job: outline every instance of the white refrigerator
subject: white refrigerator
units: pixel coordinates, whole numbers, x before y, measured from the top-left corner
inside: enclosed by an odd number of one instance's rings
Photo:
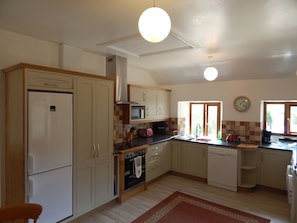
[[[28,203],[37,203],[43,205],[43,210],[38,223],[55,223],[72,216],[72,162],[73,128],[73,119],[72,110],[73,112],[72,94],[64,93],[36,92],[30,91],[28,95],[28,157],[27,161],[28,177],[27,193]]]

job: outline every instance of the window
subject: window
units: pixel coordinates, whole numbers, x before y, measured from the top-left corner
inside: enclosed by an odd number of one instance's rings
[[[297,135],[297,102],[264,102],[264,116],[263,114],[264,119],[263,121],[264,125],[264,129],[265,129],[272,132],[272,134],[279,135]]]
[[[195,137],[202,136],[208,136],[212,138],[217,138],[219,134],[221,124],[220,117],[220,103],[218,102],[194,102],[190,103],[190,134],[197,136]]]

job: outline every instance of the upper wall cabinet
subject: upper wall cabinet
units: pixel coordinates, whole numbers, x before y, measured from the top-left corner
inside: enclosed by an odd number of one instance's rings
[[[170,90],[162,88],[136,85],[128,85],[128,90],[129,100],[137,103],[141,105],[145,106],[145,119],[141,121],[157,121],[164,120],[170,118]],[[129,116],[129,111],[128,110],[128,115],[126,116]],[[131,121],[130,117],[129,117],[129,121]]]

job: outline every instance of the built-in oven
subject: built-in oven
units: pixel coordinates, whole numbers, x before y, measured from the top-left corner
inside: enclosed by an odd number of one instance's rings
[[[124,189],[127,190],[145,182],[145,149],[141,149],[135,151],[129,152],[125,154],[125,158],[124,163],[125,161],[124,168]]]

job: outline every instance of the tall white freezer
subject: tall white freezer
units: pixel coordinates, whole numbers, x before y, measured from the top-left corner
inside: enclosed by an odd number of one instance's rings
[[[73,129],[73,109],[72,94],[64,93],[38,92],[30,91],[28,95],[28,185],[28,202],[41,204],[44,207],[38,223],[51,223],[58,222],[72,216],[72,163]]]

